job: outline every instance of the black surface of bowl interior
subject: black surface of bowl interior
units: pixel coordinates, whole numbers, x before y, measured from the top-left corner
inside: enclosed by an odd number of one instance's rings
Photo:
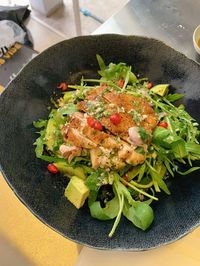
[[[78,210],[69,203],[63,195],[68,180],[60,176],[51,176],[46,170],[46,163],[36,158],[33,145],[36,135],[32,122],[40,118],[48,118],[48,107],[50,98],[56,90],[56,85],[64,80],[73,83],[78,82],[81,76],[96,77],[98,68],[95,55],[99,54],[104,58],[106,63],[113,62],[124,62],[131,65],[133,71],[143,77],[148,77],[152,83],[170,83],[173,87],[177,88],[177,92],[185,93],[184,103],[190,114],[200,122],[200,67],[194,62],[157,40],[135,36],[103,35],[101,36],[88,36],[71,39],[60,43],[48,49],[31,61],[11,83],[0,98],[0,162],[4,176],[14,191],[26,206],[42,221],[63,235],[77,242],[101,249],[144,250],[174,241],[190,231],[200,223],[200,173],[196,172],[184,177],[176,175],[170,184],[172,196],[160,195],[160,201],[153,206],[155,213],[155,219],[150,229],[144,232],[132,226],[130,222],[123,218],[112,240],[107,237],[114,221],[102,222],[91,218],[87,205]]]

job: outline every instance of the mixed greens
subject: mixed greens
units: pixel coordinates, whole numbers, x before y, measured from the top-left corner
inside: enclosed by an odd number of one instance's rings
[[[59,87],[63,91],[63,96],[54,102],[54,107],[51,111],[47,120],[40,120],[32,124],[39,129],[39,136],[34,143],[37,157],[50,163],[47,169],[53,174],[60,173],[71,178],[65,192],[66,197],[79,209],[87,200],[90,211],[92,217],[101,220],[115,219],[113,226],[108,237],[113,236],[122,215],[132,222],[138,228],[145,230],[152,224],[154,217],[153,211],[150,205],[153,201],[158,201],[158,193],[163,191],[170,196],[170,190],[167,179],[176,173],[184,175],[200,169],[198,166],[193,166],[194,161],[200,160],[200,145],[198,139],[200,133],[197,122],[187,112],[182,104],[175,106],[174,102],[183,98],[184,94],[170,93],[170,86],[166,84],[159,84],[154,86],[145,78],[140,79],[131,71],[131,67],[123,63],[105,65],[103,59],[97,54],[100,79],[88,79],[82,78],[79,85],[70,85],[62,82]],[[126,111],[126,105],[117,106],[113,103],[107,104],[106,96],[121,97],[129,99],[139,99],[130,103],[135,107]],[[131,163],[131,160],[121,156],[119,163],[116,158],[120,153],[122,146],[132,150],[134,156],[140,156],[140,161]],[[130,115],[134,124],[128,132],[116,133],[124,117],[130,119]],[[103,140],[99,142],[85,133],[91,131],[94,135],[114,141],[115,148],[109,148],[102,147]],[[147,121],[149,115],[140,112],[149,105],[154,125]],[[185,171],[181,171],[181,164],[189,168]],[[72,123],[75,119],[79,119],[78,125]],[[93,156],[97,149],[102,151],[95,154],[95,162]],[[80,103],[85,105],[80,109]],[[130,135],[134,131],[135,136]],[[69,132],[72,128],[71,137]],[[80,145],[81,137],[83,140]],[[136,137],[137,141],[132,138]]]

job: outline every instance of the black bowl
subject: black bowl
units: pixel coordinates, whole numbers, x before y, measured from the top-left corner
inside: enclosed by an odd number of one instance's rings
[[[40,118],[47,118],[49,101],[58,83],[64,80],[73,83],[78,82],[81,76],[96,77],[98,67],[95,55],[99,54],[105,59],[106,63],[113,62],[125,62],[131,65],[134,72],[148,78],[152,83],[170,83],[173,87],[177,88],[177,92],[185,93],[184,103],[188,112],[200,123],[200,66],[161,42],[154,39],[132,36],[108,35],[88,36],[71,39],[60,43],[46,50],[30,62],[9,85],[0,98],[0,161],[3,174],[9,184],[19,198],[39,219],[62,235],[79,243],[101,249],[136,250],[145,250],[175,241],[186,234],[199,225],[200,221],[200,175],[198,171],[184,177],[176,175],[170,185],[172,196],[161,195],[158,203],[154,204],[155,219],[150,229],[144,232],[136,228],[126,219],[122,219],[113,238],[109,240],[108,235],[114,221],[102,222],[91,218],[87,205],[78,211],[63,195],[68,180],[63,177],[50,175],[46,170],[46,163],[36,158],[33,145],[36,135],[32,122]]]

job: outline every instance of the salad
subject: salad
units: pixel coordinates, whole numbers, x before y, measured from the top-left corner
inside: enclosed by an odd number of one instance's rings
[[[122,215],[126,217],[135,226],[143,230],[149,228],[154,218],[153,210],[150,205],[154,201],[158,201],[158,196],[161,191],[170,196],[170,188],[168,184],[168,178],[173,177],[176,172],[181,175],[186,175],[200,168],[192,164],[200,158],[200,145],[198,141],[199,131],[197,122],[187,112],[182,104],[174,106],[174,102],[185,96],[179,93],[171,93],[169,84],[160,84],[154,85],[145,78],[140,78],[131,71],[131,67],[123,63],[105,65],[103,59],[97,54],[97,60],[100,68],[98,72],[100,79],[89,79],[82,77],[79,85],[71,85],[64,82],[60,83],[58,87],[62,92],[63,96],[56,100],[51,100],[54,104],[47,120],[39,120],[33,123],[38,130],[39,136],[34,143],[37,157],[48,162],[48,171],[53,174],[61,174],[70,178],[65,191],[65,196],[76,208],[80,208],[87,202],[92,217],[101,220],[114,220],[108,237],[113,236]],[[182,165],[187,166],[187,170],[181,170]]]

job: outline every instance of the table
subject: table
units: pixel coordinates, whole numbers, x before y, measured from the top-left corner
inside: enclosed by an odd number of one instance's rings
[[[10,59],[6,60],[6,63],[0,66],[0,85],[4,87],[6,87],[8,84],[28,62],[34,58],[38,53],[29,47],[24,45],[22,45],[22,46]]]
[[[193,30],[200,22],[200,6],[197,0],[167,1],[161,0],[131,0],[127,5],[96,30],[93,34],[114,33],[144,35],[157,38],[165,42],[194,60],[200,62],[193,49],[192,42],[192,34]],[[0,233],[7,234],[4,223],[10,228],[8,238],[14,240],[16,246],[30,259],[34,260],[37,265],[46,265],[49,260],[54,265],[74,265],[78,252],[77,245],[63,238],[52,230],[45,226],[30,213],[19,201],[8,186],[3,178],[0,175],[0,186],[2,190],[0,194],[1,198],[5,203],[0,205],[0,209],[2,214],[6,212],[8,215],[1,216]],[[155,266],[159,265],[166,266],[174,266],[178,265],[185,266],[200,266],[200,256],[199,252],[200,242],[200,227],[192,233],[180,240],[172,244],[153,250],[140,253],[128,252],[116,252],[95,250],[85,247],[82,250],[78,260],[76,266],[91,266],[95,265],[124,266],[138,265],[143,266]],[[15,224],[19,219],[20,223]]]
[[[193,47],[192,37],[194,29],[200,24],[200,5],[199,0],[131,0],[116,14],[99,27],[93,34],[115,33],[119,34],[144,36],[153,37],[160,40],[194,60],[200,63],[200,56],[195,51]]]

